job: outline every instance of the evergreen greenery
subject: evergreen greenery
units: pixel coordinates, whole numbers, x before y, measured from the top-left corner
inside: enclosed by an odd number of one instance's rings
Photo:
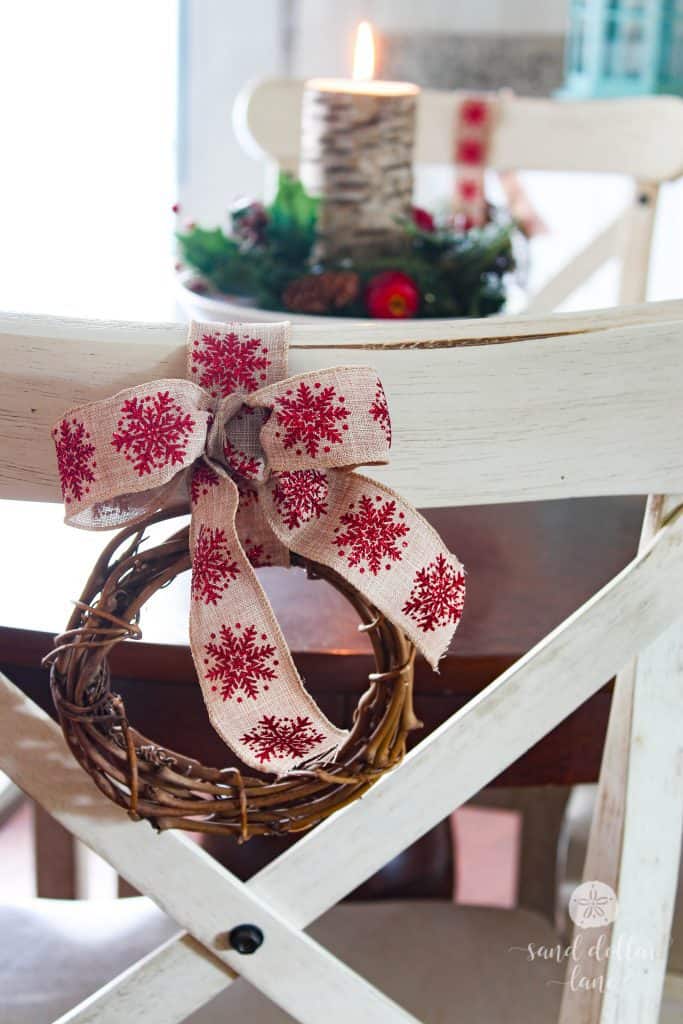
[[[506,277],[515,267],[513,236],[517,230],[511,220],[494,219],[484,226],[461,232],[444,226],[428,232],[406,222],[402,247],[389,255],[378,253],[356,263],[350,260],[334,265],[313,262],[319,201],[309,196],[300,182],[283,173],[273,204],[264,208],[253,202],[234,212],[231,235],[218,228],[209,230],[193,225],[177,235],[184,263],[197,270],[216,291],[228,295],[248,296],[259,307],[286,311],[282,293],[293,280],[326,270],[353,270],[359,275],[361,285],[358,296],[344,308],[333,311],[338,316],[367,316],[363,298],[365,286],[374,276],[387,270],[400,271],[412,277],[421,294],[419,315],[426,317],[469,317],[490,315],[500,310],[506,298]]]

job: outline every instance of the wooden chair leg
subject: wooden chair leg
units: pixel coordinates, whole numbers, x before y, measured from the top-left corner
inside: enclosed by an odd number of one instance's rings
[[[569,965],[559,1024],[635,1024],[640,1021],[656,1021],[664,976],[675,894],[683,820],[683,790],[680,775],[683,752],[683,626],[675,623],[617,677],[583,879],[608,884],[618,893],[619,905],[615,924],[590,930],[590,941],[577,943],[578,954]],[[681,503],[681,497],[653,497],[648,504],[641,546],[647,544],[671,511]],[[621,942],[626,950],[629,940],[652,954],[638,960],[618,950]],[[606,960],[594,955],[598,941],[618,951]]]
[[[36,872],[36,890],[39,897],[63,899],[76,899],[78,886],[76,859],[76,838],[40,806],[37,802],[34,806],[33,820]]]
[[[635,191],[630,211],[624,222],[624,237],[622,247],[623,257],[620,282],[619,297],[619,304],[635,304],[644,302],[647,297],[647,290],[650,255],[655,221],[659,187],[656,182],[635,181]]]
[[[417,841],[406,848],[348,896],[349,900],[410,899],[437,899],[452,900],[454,891],[455,855],[450,819],[446,818]],[[300,837],[292,836],[275,839],[271,837],[254,837],[246,844],[238,846],[231,837],[209,835],[203,837],[202,847],[239,878],[246,881],[292,846]]]

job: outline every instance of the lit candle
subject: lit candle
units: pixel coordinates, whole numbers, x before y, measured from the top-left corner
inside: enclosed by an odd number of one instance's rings
[[[391,254],[401,237],[400,222],[410,219],[413,188],[413,158],[417,86],[407,83],[374,80],[374,41],[370,25],[363,21],[358,28],[352,79],[311,79],[306,84],[302,105],[301,180],[310,193],[321,198],[318,255],[327,264],[338,263],[347,257],[360,257],[369,250]]]

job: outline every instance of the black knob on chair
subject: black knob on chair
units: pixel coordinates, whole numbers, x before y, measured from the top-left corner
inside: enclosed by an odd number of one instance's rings
[[[232,929],[229,933],[230,946],[239,953],[246,955],[253,954],[262,944],[264,940],[264,935],[260,928],[252,924],[240,924]]]

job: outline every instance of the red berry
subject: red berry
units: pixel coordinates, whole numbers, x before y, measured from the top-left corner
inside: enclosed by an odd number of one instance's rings
[[[178,214],[180,212],[181,208],[180,204],[177,202],[175,203],[174,203],[172,207],[172,211],[174,214]]]
[[[412,207],[412,218],[415,225],[419,230],[426,232],[435,232],[435,222],[433,216],[425,209],[418,207]]]
[[[365,298],[367,310],[370,316],[374,318],[405,318],[414,316],[418,310],[420,302],[420,293],[418,287],[411,277],[401,271],[387,271],[377,275],[370,280],[366,289]]]

